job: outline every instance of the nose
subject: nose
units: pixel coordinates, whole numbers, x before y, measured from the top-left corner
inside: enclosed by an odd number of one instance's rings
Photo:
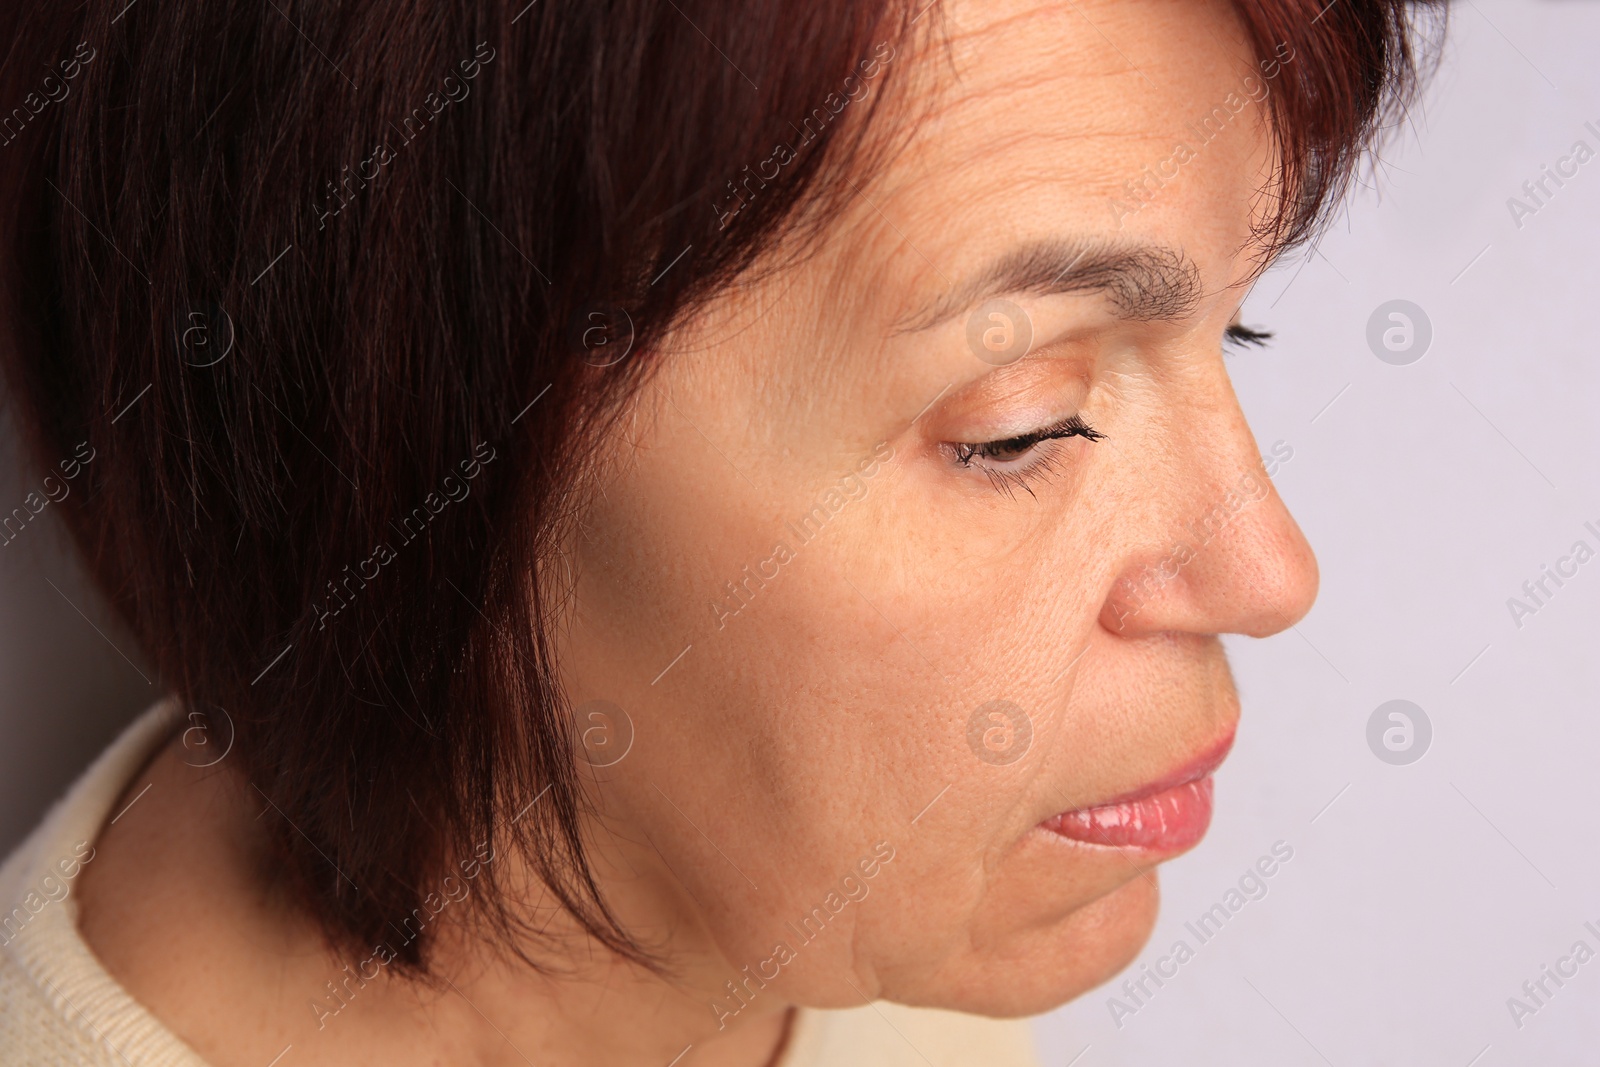
[[[1218,358],[1211,379],[1184,404],[1183,418],[1163,421],[1182,428],[1170,431],[1157,453],[1164,457],[1158,470],[1146,467],[1144,529],[1130,547],[1102,607],[1101,624],[1112,633],[1132,638],[1167,630],[1202,634],[1237,633],[1263,638],[1292,626],[1310,610],[1318,589],[1318,568],[1311,547],[1275,489],[1268,471],[1292,459],[1292,444],[1277,442],[1266,456],[1261,456]]]

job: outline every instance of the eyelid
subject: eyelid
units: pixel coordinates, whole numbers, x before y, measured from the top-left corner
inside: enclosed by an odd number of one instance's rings
[[[1048,429],[1064,421],[1088,402],[1091,389],[1088,375],[1067,360],[1031,357],[988,374],[942,404],[941,416],[934,422],[945,441],[981,443],[1000,441]]]
[[[1018,434],[976,442],[951,442],[949,446],[957,462],[964,467],[973,467],[973,460],[982,456],[990,463],[1007,461],[991,455],[984,455],[984,450],[1006,445],[1024,443],[1016,456],[1007,459],[1021,460],[1033,454],[1039,445],[1052,441],[1081,437],[1094,441],[1103,440],[1105,435],[1088,424],[1080,414],[1076,412],[1052,424]]]
[[[1102,439],[1105,435],[1094,429],[1084,418],[1081,412],[1075,412],[1051,423],[1019,432],[975,442],[958,442],[980,445],[1003,444],[1027,438],[1043,439],[1076,436],[1084,436],[1092,440]]]
[[[1025,356],[1001,365],[988,365],[974,357],[965,338],[951,344],[952,349],[959,348],[962,362],[959,374],[945,376],[948,383],[936,399],[927,425],[937,425],[944,440],[971,440],[1027,432],[1054,420],[1086,403],[1093,388],[1103,347],[1099,330],[1089,331],[1081,325],[1059,337],[1043,337],[1036,322],[1034,344]]]
[[[971,427],[965,433],[957,429],[956,436],[949,438],[959,443],[993,443],[1010,440],[1053,428],[1072,416],[1063,417],[1060,413],[1060,406],[1042,404],[1034,407],[1009,411],[1001,418],[990,421],[986,420],[984,425]]]

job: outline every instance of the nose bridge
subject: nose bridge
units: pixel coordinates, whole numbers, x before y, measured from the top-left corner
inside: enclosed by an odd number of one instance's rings
[[[1217,464],[1209,481],[1193,480],[1199,490],[1188,498],[1191,517],[1183,523],[1183,532],[1188,535],[1198,558],[1217,546],[1217,542],[1245,532],[1234,527],[1261,518],[1248,513],[1264,505],[1269,508],[1281,506],[1258,458],[1253,453],[1245,463],[1243,456],[1228,458],[1235,461]]]
[[[1151,527],[1125,560],[1104,607],[1101,621],[1113,632],[1130,636],[1167,629],[1211,633],[1234,632],[1263,637],[1292,625],[1308,611],[1317,587],[1316,563],[1310,548],[1276,491],[1268,472],[1293,456],[1292,446],[1281,442],[1266,456],[1260,455],[1218,359],[1213,371],[1221,377],[1202,390],[1202,398],[1183,405],[1183,417],[1171,421],[1161,452],[1164,469],[1156,473],[1146,490],[1155,494],[1144,512]]]

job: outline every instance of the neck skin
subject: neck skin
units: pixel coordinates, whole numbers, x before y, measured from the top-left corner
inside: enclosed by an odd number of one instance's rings
[[[676,1067],[766,1067],[780,1055],[793,1014],[779,997],[753,1003],[720,1032],[708,1004],[715,999],[716,975],[734,968],[704,949],[691,954],[682,981],[669,982],[600,948],[568,921],[555,943],[573,946],[562,958],[535,957],[550,964],[551,975],[542,975],[469,935],[450,913],[467,905],[452,902],[434,919],[433,986],[400,978],[362,954],[332,954],[308,919],[280,900],[258,875],[265,819],[283,818],[255,792],[220,770],[189,767],[171,743],[136,776],[112,811],[121,811],[148,782],[151,788],[94,842],[97,853],[78,883],[81,934],[111,974],[136,999],[215,1067],[262,1067],[291,1046],[280,1067],[359,1062],[521,1067],[531,1063],[658,1064]],[[653,910],[648,900],[628,899],[611,901],[624,922]]]

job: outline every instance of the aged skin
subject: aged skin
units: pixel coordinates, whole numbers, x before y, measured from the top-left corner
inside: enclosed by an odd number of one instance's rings
[[[1218,633],[1271,635],[1302,617],[1316,595],[1315,559],[1272,487],[1226,376],[1220,345],[1252,278],[1251,221],[1272,162],[1262,106],[1252,99],[1203,150],[1175,164],[1173,143],[1259,69],[1230,6],[1218,0],[957,0],[947,8],[953,59],[897,55],[927,117],[903,153],[867,184],[812,259],[726,295],[670,339],[607,454],[591,507],[568,547],[574,606],[558,648],[573,705],[606,700],[631,722],[632,748],[614,765],[592,770],[590,837],[604,888],[627,924],[676,968],[672,983],[572,947],[565,975],[544,978],[501,962],[441,916],[440,990],[419,990],[379,974],[330,1019],[307,1006],[345,966],[257,886],[249,855],[261,799],[165,753],[140,780],[156,787],[100,840],[83,884],[83,931],[112,973],[212,1062],[260,1067],[292,1041],[297,1063],[667,1063],[689,1042],[684,1066],[765,1063],[790,1004],[845,1008],[875,998],[1003,1016],[1043,1012],[1103,982],[1137,954],[1157,913],[1156,865],[1182,848],[1110,847],[1073,840],[1039,825],[1062,811],[1107,803],[1226,749],[1239,709]],[[974,311],[995,296],[1024,312],[1032,349],[1010,361],[970,339]],[[994,700],[1020,708],[1029,739],[973,744],[968,724]],[[1035,283],[995,293],[968,283],[1023,249]],[[987,453],[969,447],[1057,426],[1074,414],[1095,431]],[[1181,530],[1220,507],[1227,516],[1198,551],[1172,562]],[[1160,191],[1128,212],[1126,183],[1161,163]]]

